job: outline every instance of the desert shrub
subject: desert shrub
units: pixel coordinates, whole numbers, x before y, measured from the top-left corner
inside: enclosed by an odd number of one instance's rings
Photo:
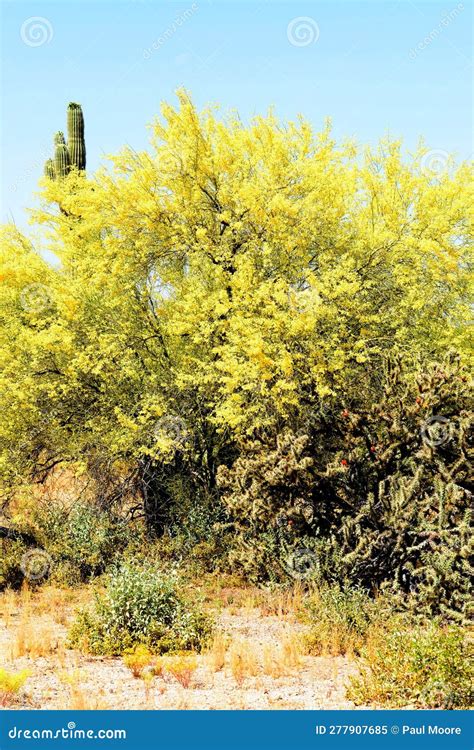
[[[214,531],[212,527],[208,530],[207,538],[196,541],[187,534],[180,532],[176,526],[172,531],[168,531],[158,538],[154,537],[144,540],[138,548],[135,544],[129,545],[125,553],[126,558],[132,560],[142,559],[149,561],[155,561],[161,567],[174,568],[178,567],[190,577],[199,577],[205,573],[225,571],[228,567],[227,558],[229,548],[231,543],[230,536],[223,534],[219,531]]]
[[[193,649],[199,652],[206,643],[212,631],[210,618],[182,596],[178,579],[149,567],[134,567],[125,564],[110,575],[104,596],[96,597],[94,609],[80,613],[70,632],[70,645],[95,654],[120,654],[142,643],[155,653]]]
[[[6,588],[18,589],[21,585],[24,579],[24,575],[21,569],[21,559],[27,550],[27,546],[22,542],[18,540],[0,539],[0,591]]]
[[[176,474],[168,480],[167,487],[169,495],[169,501],[167,510],[168,520],[163,534],[155,541],[160,556],[186,566],[189,575],[198,575],[203,572],[219,571],[225,568],[230,536],[225,533],[225,522],[227,518],[227,512],[217,492],[211,492],[191,478],[203,471],[201,467],[194,456],[187,456],[187,462],[181,466],[181,475]]]
[[[467,708],[472,705],[474,700],[472,660],[473,654],[472,641],[463,629],[458,626],[441,627],[435,623],[425,627],[405,628],[402,622],[391,628],[379,626],[372,631],[363,649],[363,660],[359,676],[352,678],[347,696],[357,704],[372,702],[394,708],[407,705],[415,705],[421,708]]]
[[[174,656],[164,657],[161,662],[162,669],[171,675],[185,688],[190,687],[193,676],[198,666],[197,657],[192,653],[187,653],[183,652]]]
[[[28,670],[23,670],[17,673],[8,672],[4,669],[0,669],[0,707],[6,707],[13,703],[17,694],[19,693],[30,673]]]
[[[381,618],[383,609],[380,604],[372,599],[361,588],[349,587],[341,588],[335,585],[323,587],[315,592],[306,600],[303,615],[306,622],[310,624],[310,630],[306,637],[306,644],[309,652],[314,655],[329,653],[333,655],[352,653],[359,653],[370,627],[376,620]]]
[[[43,547],[52,558],[51,577],[60,583],[73,584],[85,581],[104,572],[125,548],[131,536],[130,529],[124,519],[111,511],[103,510],[91,503],[86,501],[73,503],[70,508],[60,504],[40,505],[33,511],[31,523]]]
[[[18,589],[25,577],[22,568],[22,557],[32,549],[42,549],[50,561],[45,574],[29,580],[35,585],[41,584],[49,578],[60,584],[73,585],[87,580],[104,572],[125,549],[132,539],[137,540],[140,536],[138,526],[131,527],[124,518],[111,510],[104,510],[87,501],[77,501],[68,505],[58,502],[29,502],[19,512],[16,526],[19,538],[0,538],[0,589],[8,586]],[[29,544],[23,539],[30,539]]]
[[[149,671],[153,664],[155,658],[144,644],[139,644],[124,654],[123,657],[124,664],[128,667],[134,677],[138,678],[142,676],[146,670]]]

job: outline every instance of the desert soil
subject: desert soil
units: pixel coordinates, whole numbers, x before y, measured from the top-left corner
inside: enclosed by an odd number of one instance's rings
[[[357,673],[357,663],[351,658],[339,656],[302,656],[299,666],[286,668],[282,677],[269,674],[261,667],[263,651],[269,647],[277,650],[285,639],[302,640],[305,626],[291,618],[264,614],[257,608],[244,610],[224,609],[219,614],[219,626],[232,642],[245,642],[261,666],[255,676],[247,675],[239,685],[227,664],[216,672],[208,655],[201,655],[190,687],[184,688],[169,674],[146,681],[134,677],[120,658],[93,657],[65,648],[67,622],[60,624],[53,604],[50,612],[32,613],[24,640],[40,635],[40,652],[42,638],[50,642],[45,655],[18,653],[18,634],[26,627],[20,609],[3,616],[0,626],[0,666],[10,671],[29,670],[30,676],[12,708],[45,709],[276,709],[351,709],[356,707],[345,696],[345,689],[349,676]]]

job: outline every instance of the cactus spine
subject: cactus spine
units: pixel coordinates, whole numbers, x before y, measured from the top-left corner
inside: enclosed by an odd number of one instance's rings
[[[84,120],[81,105],[71,102],[68,106],[67,116],[68,138],[68,148],[71,166],[75,166],[79,170],[85,170],[86,164],[86,152],[84,134]]]
[[[44,171],[45,176],[50,179],[59,179],[65,177],[73,167],[81,171],[85,170],[86,164],[86,151],[84,135],[84,119],[81,106],[79,104],[71,102],[68,106],[67,117],[68,141],[66,146],[64,135],[60,130],[55,136],[54,141],[55,149],[54,160],[48,159],[45,164]]]

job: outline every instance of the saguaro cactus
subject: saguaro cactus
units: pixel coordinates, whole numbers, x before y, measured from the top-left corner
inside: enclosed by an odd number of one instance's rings
[[[55,136],[54,140],[55,144],[55,174],[56,178],[60,178],[64,177],[68,174],[70,167],[70,159],[67,147],[65,143],[64,135],[60,130]]]
[[[54,162],[52,159],[48,159],[45,163],[44,171],[44,175],[50,179],[55,179],[55,171]]]
[[[45,164],[44,171],[45,176],[51,179],[59,179],[65,177],[69,172],[71,167],[75,167],[79,170],[85,170],[86,164],[86,151],[84,135],[84,119],[81,106],[72,102],[68,105],[67,116],[68,141],[66,146],[64,135],[60,130],[54,137],[55,150],[54,160],[48,159]]]
[[[84,135],[84,120],[81,105],[72,102],[68,104],[67,116],[68,138],[68,148],[71,166],[75,166],[80,170],[85,170],[86,164],[86,151]]]

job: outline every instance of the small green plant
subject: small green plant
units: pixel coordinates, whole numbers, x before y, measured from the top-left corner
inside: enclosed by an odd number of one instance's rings
[[[457,626],[442,628],[436,624],[424,627],[407,628],[401,623],[388,629],[380,625],[374,628],[367,637],[360,674],[351,680],[347,693],[349,698],[357,704],[374,703],[394,708],[409,705],[415,705],[420,708],[440,708],[447,709],[472,707],[474,697],[472,661],[473,653],[472,643],[463,629]]]
[[[324,653],[335,655],[349,653],[359,653],[369,627],[380,615],[380,605],[359,588],[340,588],[336,586],[320,588],[306,601],[304,617],[311,626],[311,630],[306,637],[306,645],[310,654],[317,655]]]
[[[192,650],[201,651],[211,635],[212,625],[210,618],[182,596],[177,578],[146,566],[123,565],[109,576],[107,587],[104,595],[96,598],[94,609],[80,612],[70,631],[70,644],[90,653],[120,655],[140,644],[147,646],[153,653],[162,653],[170,651]]]
[[[16,696],[23,686],[30,673],[28,670],[23,670],[17,673],[10,673],[3,669],[0,669],[0,706],[5,707],[12,704]]]

